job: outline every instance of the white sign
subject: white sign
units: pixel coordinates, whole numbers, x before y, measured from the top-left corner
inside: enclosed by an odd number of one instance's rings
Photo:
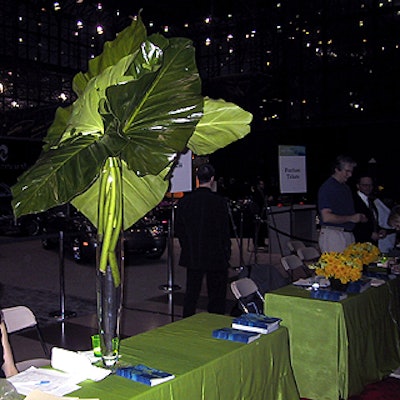
[[[170,193],[185,192],[192,190],[192,153],[189,149],[186,153],[181,154],[176,165],[173,170],[171,179],[170,180]]]
[[[280,182],[280,189],[281,193],[307,193],[306,167],[306,156],[305,158],[306,151],[304,146],[279,146],[279,160]]]

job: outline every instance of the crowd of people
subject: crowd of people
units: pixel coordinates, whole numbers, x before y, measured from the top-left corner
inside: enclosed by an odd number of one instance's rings
[[[352,177],[357,163],[351,156],[340,155],[335,159],[332,169],[332,174],[319,186],[317,203],[320,222],[319,245],[321,252],[342,252],[349,244],[357,242],[370,242],[379,247],[382,253],[395,254],[396,250],[397,233],[400,227],[400,206],[395,205],[391,208],[380,199],[377,192],[373,177],[370,173],[362,170],[355,173],[356,183],[353,189],[347,182]]]
[[[204,276],[206,280],[208,295],[208,312],[224,314],[230,256],[229,209],[229,190],[222,179],[217,179],[215,169],[209,164],[202,164],[197,170],[198,187],[191,193],[186,194],[177,207],[176,233],[181,247],[179,264],[187,269],[187,279],[184,300],[183,317],[195,314]],[[341,252],[349,245],[356,242],[370,242],[378,246],[383,253],[395,253],[397,233],[400,229],[400,205],[390,208],[378,197],[373,177],[364,171],[355,171],[357,164],[353,158],[339,154],[332,166],[332,174],[320,185],[317,196],[317,204],[320,226],[318,242],[321,252]],[[252,185],[248,185],[246,195],[251,201],[251,207],[254,218],[262,220],[273,198],[266,190],[264,180],[258,176]],[[256,226],[255,246],[262,246],[265,242],[265,231]],[[230,182],[230,189],[235,191],[234,199],[239,192],[235,182]],[[354,188],[347,182],[354,174],[356,178]]]

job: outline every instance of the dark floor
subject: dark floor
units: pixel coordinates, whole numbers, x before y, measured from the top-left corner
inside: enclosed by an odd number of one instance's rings
[[[12,239],[0,237],[0,260],[2,292],[0,300],[1,308],[16,305],[27,305],[34,311],[49,349],[54,346],[62,347],[72,350],[86,350],[91,348],[91,335],[97,332],[95,293],[95,271],[93,265],[81,265],[66,257],[61,260],[57,252],[42,249],[40,240]],[[122,337],[131,336],[169,323],[181,318],[185,279],[184,269],[176,265],[179,250],[175,242],[174,254],[165,254],[158,260],[150,260],[139,257],[125,268],[125,296],[121,327]],[[15,334],[10,337],[16,361],[44,356],[34,329],[20,334]],[[261,250],[255,255],[247,239],[243,243],[241,256],[247,265],[253,263],[256,255],[257,263],[269,268],[279,268],[279,256]],[[239,266],[239,250],[236,241],[232,243],[233,253],[231,263],[233,267]],[[237,304],[232,295],[228,289],[227,314]],[[206,310],[206,295],[203,290],[198,306],[198,311]],[[233,280],[237,275],[237,269],[233,268],[230,273]],[[164,290],[171,287],[176,290]]]

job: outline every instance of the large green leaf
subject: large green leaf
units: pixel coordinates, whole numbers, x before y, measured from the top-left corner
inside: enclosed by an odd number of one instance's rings
[[[128,228],[161,202],[168,188],[169,182],[166,177],[170,169],[169,167],[162,171],[158,176],[150,175],[139,177],[132,171],[127,168],[125,163],[123,163],[123,191],[124,195],[123,212],[123,219],[124,229]],[[78,209],[97,227],[98,214],[99,180],[97,180],[84,195],[80,195],[72,200],[72,204]]]
[[[139,15],[136,20],[133,20],[131,24],[118,34],[115,40],[106,42],[104,45],[103,51],[100,55],[89,61],[88,66],[88,71],[85,73],[81,72],[76,75],[73,80],[73,89],[77,95],[81,95],[83,92],[88,82],[94,77],[98,75],[110,66],[114,65],[122,58],[137,51],[142,43],[146,38],[146,29]]]
[[[115,65],[104,70],[97,76],[91,79],[81,96],[74,102],[72,112],[67,122],[66,128],[60,142],[64,141],[73,136],[81,135],[94,134],[100,135],[104,134],[104,129],[103,118],[99,111],[102,101],[105,101],[106,89],[113,85],[117,85],[121,80],[125,82],[132,78],[126,77],[125,74],[135,55],[129,55],[118,61]]]
[[[73,109],[72,105],[64,108],[58,107],[55,114],[55,118],[48,130],[44,142],[43,150],[46,151],[50,150],[51,147],[58,145],[63,134],[64,134],[65,128],[69,119]]]
[[[108,155],[108,151],[101,141],[92,135],[88,135],[72,139],[64,143],[64,145],[44,153],[35,164],[19,178],[17,183],[12,188],[13,198],[12,202],[15,215],[18,217],[25,214],[41,212],[58,205],[68,202],[76,195],[86,190],[95,179]]]
[[[229,144],[242,138],[250,132],[250,124],[252,120],[252,114],[244,110],[233,103],[227,102],[221,99],[216,100],[205,98],[204,109],[204,116],[202,117],[188,143],[188,148],[198,155],[205,155],[210,154],[221,148],[225,147]]]
[[[189,39],[181,38],[166,39],[160,35],[153,35],[148,38],[140,18],[118,35],[114,42],[107,43],[103,53],[90,62],[88,72],[76,75],[73,82],[78,98],[70,107],[57,110],[55,119],[46,136],[42,154],[36,164],[20,177],[12,189],[14,212],[16,216],[44,211],[54,206],[71,202],[96,225],[98,209],[98,180],[106,159],[110,157],[119,157],[123,166],[123,180],[124,228],[131,225],[160,202],[168,188],[168,177],[178,154],[188,147],[197,155],[210,154],[249,133],[252,115],[234,104],[219,100],[204,99],[201,95],[201,81],[196,67],[194,47]]]
[[[184,149],[198,122],[202,115],[203,98],[200,94],[201,88],[201,83],[195,62],[194,49],[190,40],[186,39],[171,39],[164,51],[164,59],[161,69],[155,74],[150,73],[139,79],[124,84],[110,87],[107,92],[112,112],[122,124],[122,129],[129,140],[121,155],[131,169],[142,175],[149,174],[156,175],[162,170]],[[147,59],[152,59],[147,52]],[[180,90],[176,91],[177,82]]]

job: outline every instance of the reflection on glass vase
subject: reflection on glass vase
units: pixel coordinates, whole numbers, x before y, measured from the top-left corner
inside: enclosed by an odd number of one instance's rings
[[[97,266],[96,271],[97,312],[99,335],[100,339],[101,355],[104,367],[112,369],[117,363],[119,356],[120,332],[120,326],[123,297],[123,278],[124,258],[121,243],[123,243],[123,234],[121,233],[119,241],[120,243],[116,251],[120,279],[119,284],[115,285],[112,268],[108,264],[105,271],[101,272]],[[101,247],[101,242],[97,245]]]

